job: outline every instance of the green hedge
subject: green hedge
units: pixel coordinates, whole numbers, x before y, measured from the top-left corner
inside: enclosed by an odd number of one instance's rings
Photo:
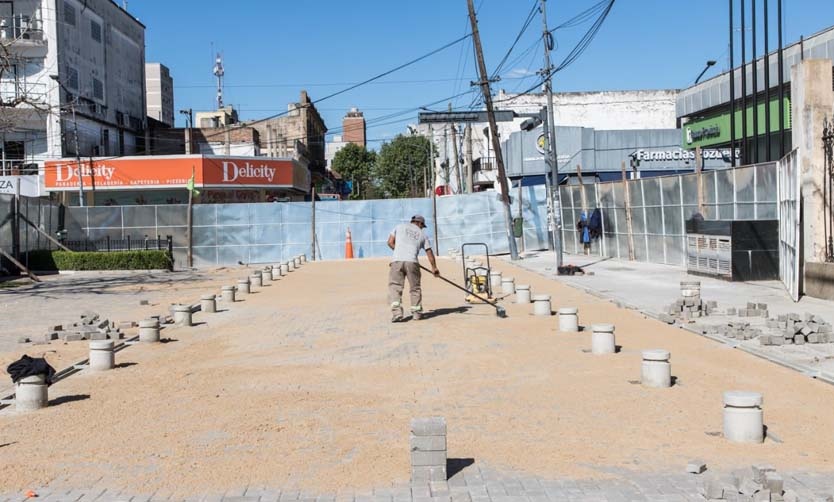
[[[41,250],[28,253],[29,267],[33,270],[140,270],[162,269],[173,270],[173,261],[168,251],[162,250],[121,251],[117,252],[83,252],[49,251]]]

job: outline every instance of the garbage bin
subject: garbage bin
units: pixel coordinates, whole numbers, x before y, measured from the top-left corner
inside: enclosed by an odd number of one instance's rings
[[[523,217],[517,217],[513,219],[513,234],[515,238],[521,238],[523,234]]]

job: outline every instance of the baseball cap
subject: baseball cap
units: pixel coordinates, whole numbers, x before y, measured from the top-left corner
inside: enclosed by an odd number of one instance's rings
[[[413,215],[411,219],[412,222],[421,223],[419,224],[425,225],[425,220],[423,216],[419,215]]]

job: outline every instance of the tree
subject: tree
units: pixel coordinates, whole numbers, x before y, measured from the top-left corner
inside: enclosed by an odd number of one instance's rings
[[[353,190],[349,199],[368,199],[375,198],[375,184],[372,178],[376,161],[376,153],[356,144],[349,143],[336,153],[331,164],[332,169],[340,175],[346,181],[353,182]]]
[[[387,198],[418,197],[425,197],[424,186],[426,179],[426,172],[429,168],[430,140],[424,136],[418,135],[398,135],[391,142],[382,144],[376,165],[375,177],[383,196]]]

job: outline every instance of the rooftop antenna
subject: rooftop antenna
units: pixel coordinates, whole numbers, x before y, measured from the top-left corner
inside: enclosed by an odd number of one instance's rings
[[[213,70],[213,73],[217,79],[217,94],[216,98],[217,102],[217,110],[223,108],[223,83],[224,71],[221,54],[217,53]]]

